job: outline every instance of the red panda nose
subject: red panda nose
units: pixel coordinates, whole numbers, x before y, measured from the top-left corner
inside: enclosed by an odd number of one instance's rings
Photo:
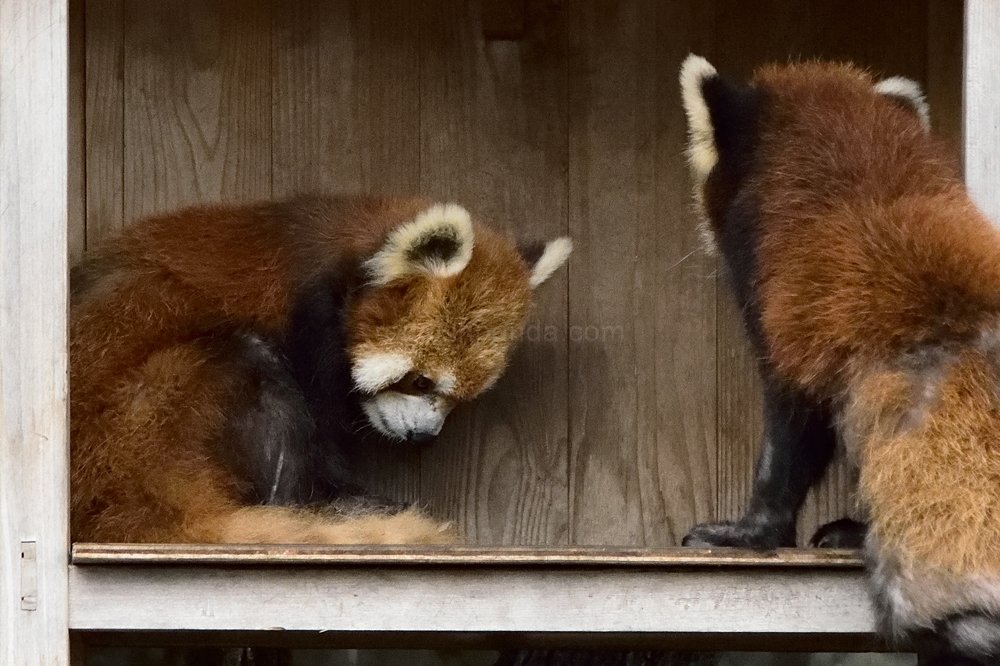
[[[423,431],[414,431],[412,430],[407,432],[407,440],[412,443],[421,444],[429,442],[435,437],[434,433]]]

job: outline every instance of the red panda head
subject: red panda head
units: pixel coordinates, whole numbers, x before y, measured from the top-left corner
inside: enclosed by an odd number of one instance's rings
[[[876,81],[868,72],[850,64],[815,61],[760,67],[748,83],[724,77],[703,57],[691,55],[683,62],[680,75],[681,96],[688,123],[688,155],[707,244],[714,249],[720,228],[733,206],[746,205],[740,195],[766,196],[765,174],[786,171],[786,175],[799,181],[799,189],[807,189],[819,196],[829,196],[822,185],[843,183],[850,186],[850,174],[869,178],[874,189],[900,174],[893,173],[903,162],[895,152],[919,150],[928,142],[929,110],[918,83],[899,76]]]
[[[524,256],[513,243],[475,222],[461,206],[437,204],[423,210],[415,218],[391,230],[379,250],[364,262],[368,287],[353,301],[349,318],[348,347],[355,389],[362,393],[362,405],[372,425],[384,435],[395,439],[426,440],[437,434],[453,405],[477,396],[496,381],[506,365],[509,350],[519,335],[532,302],[532,291],[565,262],[572,248],[568,238],[552,240],[532,256]]]

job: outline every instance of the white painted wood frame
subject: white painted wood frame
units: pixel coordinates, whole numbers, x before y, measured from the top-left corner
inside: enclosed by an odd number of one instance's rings
[[[1000,33],[1000,3],[996,0],[966,0],[965,5],[963,100],[963,120],[964,168],[966,182],[976,203],[996,224],[1000,224],[1000,132]]]
[[[229,568],[180,566],[137,567],[103,566],[72,567],[70,619],[72,629],[127,631],[283,631],[485,633],[549,633],[858,634],[872,633],[874,625],[865,584],[859,571],[831,569],[745,569],[729,567],[679,570],[647,568],[445,567],[305,567]]]
[[[67,293],[67,213],[68,197],[67,92],[68,58],[67,0],[0,0],[0,662],[5,666],[65,665],[69,664],[68,595]]]

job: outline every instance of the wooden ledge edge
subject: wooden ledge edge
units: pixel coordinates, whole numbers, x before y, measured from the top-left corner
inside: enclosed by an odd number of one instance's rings
[[[568,547],[397,546],[364,546],[213,544],[167,544],[77,543],[72,546],[71,565],[200,565],[249,566],[275,565],[344,566],[482,566],[505,567],[605,567],[710,568],[717,567],[862,569],[859,551],[835,549],[780,549],[762,552],[735,549]]]

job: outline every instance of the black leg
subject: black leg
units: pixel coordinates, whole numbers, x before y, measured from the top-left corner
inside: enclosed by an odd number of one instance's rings
[[[811,402],[808,397],[771,381],[765,381],[765,433],[755,469],[754,485],[747,512],[736,522],[706,523],[694,527],[683,540],[683,545],[697,547],[736,547],[763,549],[794,546],[797,513],[810,487],[820,479],[836,449],[836,435],[826,409]]]

